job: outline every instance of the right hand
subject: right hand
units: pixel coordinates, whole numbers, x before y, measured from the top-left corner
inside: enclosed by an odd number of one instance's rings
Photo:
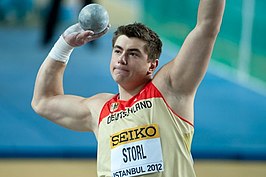
[[[86,31],[82,29],[79,23],[77,23],[67,28],[62,35],[66,42],[73,47],[77,47],[83,45],[100,37],[105,34],[109,30],[110,26],[110,24],[103,32],[96,34],[94,34],[94,32],[90,30],[86,30]]]

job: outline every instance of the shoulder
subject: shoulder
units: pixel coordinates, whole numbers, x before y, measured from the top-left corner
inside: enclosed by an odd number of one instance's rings
[[[115,94],[105,93],[101,93],[97,94],[88,98],[86,98],[83,100],[83,104],[87,110],[88,111],[90,120],[92,120],[91,125],[94,128],[92,128],[95,134],[97,135],[98,129],[98,122],[100,115],[102,109],[105,103],[113,97],[115,96]]]
[[[84,100],[85,104],[89,110],[91,114],[91,116],[97,119],[98,119],[101,111],[105,103],[115,96],[115,94],[107,93],[101,93],[97,94],[91,97],[87,98]]]
[[[94,97],[98,99],[102,99],[106,101],[110,99],[116,95],[112,93],[100,93],[93,96]]]
[[[91,97],[85,99],[84,101],[95,109],[96,108],[97,110],[97,108],[101,109],[102,106],[109,100],[115,96],[115,94],[107,93],[100,93],[98,94],[97,94]],[[96,106],[98,107],[95,107]]]

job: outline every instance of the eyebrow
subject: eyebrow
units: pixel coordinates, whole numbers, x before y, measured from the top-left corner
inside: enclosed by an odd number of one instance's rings
[[[127,50],[133,52],[131,51],[135,52],[134,51],[139,53],[143,53],[137,48],[131,48]],[[123,50],[123,47],[119,46],[120,45],[115,45],[114,48],[119,48],[117,49]]]
[[[117,45],[116,45],[112,48],[117,48],[123,50],[123,48],[121,46]]]

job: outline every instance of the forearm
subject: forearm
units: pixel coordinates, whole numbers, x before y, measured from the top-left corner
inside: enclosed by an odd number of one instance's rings
[[[64,94],[63,87],[63,76],[66,65],[63,63],[52,59],[48,56],[40,68],[38,74],[36,78],[34,92],[33,99],[33,103],[34,101],[36,105],[41,99],[44,99],[53,96],[60,95]]]
[[[64,39],[62,36],[61,36],[49,53],[47,57],[40,68],[36,79],[34,92],[33,103],[37,104],[39,101],[52,96],[60,95],[64,94],[63,87],[63,76],[66,65],[73,50],[73,47],[68,44]]]
[[[200,0],[199,8],[198,10],[198,14],[197,25],[201,27],[210,34],[216,34],[219,32],[221,24],[225,6],[225,1],[227,0]]]
[[[196,91],[206,72],[216,39],[221,25],[225,4],[225,0],[200,0],[198,11],[198,16],[197,23],[196,27],[192,30],[186,38],[181,48],[178,53],[173,62],[169,63],[166,70],[169,74],[169,81],[172,88],[181,95],[195,95]]]

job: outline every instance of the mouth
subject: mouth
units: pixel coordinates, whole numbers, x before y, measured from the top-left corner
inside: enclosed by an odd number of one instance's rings
[[[129,70],[124,67],[118,66],[116,66],[115,65],[114,70],[120,71],[129,72]]]

